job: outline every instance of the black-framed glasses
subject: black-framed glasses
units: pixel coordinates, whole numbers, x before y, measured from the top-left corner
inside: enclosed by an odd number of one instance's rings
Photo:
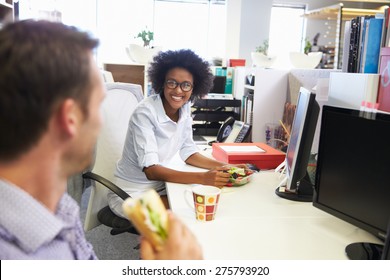
[[[166,86],[170,89],[176,89],[179,85],[183,92],[188,92],[192,90],[193,88],[193,84],[187,81],[181,82],[183,83],[178,83],[177,81],[173,80],[167,80],[165,83]]]

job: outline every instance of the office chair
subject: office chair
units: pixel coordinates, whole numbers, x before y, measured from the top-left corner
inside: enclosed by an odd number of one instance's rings
[[[112,72],[104,70],[101,70],[102,78],[103,76],[103,81],[106,83],[112,83],[114,82],[114,78],[113,77]]]
[[[86,186],[83,179],[83,174],[91,170],[93,166],[93,162],[87,169],[82,172],[75,174],[69,178],[68,177],[67,186],[67,191],[70,196],[81,206],[82,196],[85,190]],[[100,70],[104,83],[114,83],[114,81],[112,73],[108,71],[104,70]]]
[[[113,235],[125,232],[138,233],[129,221],[114,214],[108,206],[107,193],[111,190],[123,199],[125,199],[130,196],[112,182],[117,161],[121,156],[130,117],[138,103],[143,99],[142,89],[140,85],[124,83],[106,83],[106,96],[101,108],[103,120],[103,126],[97,141],[95,160],[92,170],[83,174],[84,181],[87,187],[92,187],[84,224],[84,230],[88,231],[101,224],[105,225],[112,228],[111,233]]]

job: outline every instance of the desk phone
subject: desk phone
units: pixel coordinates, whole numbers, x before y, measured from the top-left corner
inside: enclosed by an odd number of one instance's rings
[[[220,128],[217,135],[217,142],[235,143],[239,143],[243,142],[250,132],[251,127],[250,125],[240,121],[236,121],[233,117],[228,117],[225,121]]]

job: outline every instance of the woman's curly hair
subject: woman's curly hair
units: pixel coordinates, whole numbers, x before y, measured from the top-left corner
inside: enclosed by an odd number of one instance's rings
[[[190,99],[193,102],[196,98],[200,98],[206,95],[212,87],[214,77],[207,61],[205,61],[192,51],[188,49],[183,49],[174,51],[170,50],[165,52],[161,52],[155,56],[148,70],[148,79],[151,81],[153,90],[157,93],[160,93],[163,97],[163,89],[167,72],[172,69],[177,67],[184,68],[192,74],[193,78],[193,90]]]

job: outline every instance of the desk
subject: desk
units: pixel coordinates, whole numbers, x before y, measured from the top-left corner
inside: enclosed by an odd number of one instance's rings
[[[274,192],[280,180],[279,175],[271,171],[262,171],[254,175],[252,182],[244,186],[235,188],[225,188],[221,195],[215,221],[209,222],[200,222],[195,219],[194,211],[185,201],[185,190],[192,186],[167,182],[167,189],[169,201],[172,210],[194,233],[203,248],[205,259],[245,259],[249,260],[260,259],[299,259],[303,260],[314,259],[347,259],[344,250],[349,243],[356,242],[369,242],[382,243],[369,233],[313,207],[311,203],[288,201],[277,196]],[[170,167],[184,171],[202,171],[200,169],[189,166],[175,158]]]

